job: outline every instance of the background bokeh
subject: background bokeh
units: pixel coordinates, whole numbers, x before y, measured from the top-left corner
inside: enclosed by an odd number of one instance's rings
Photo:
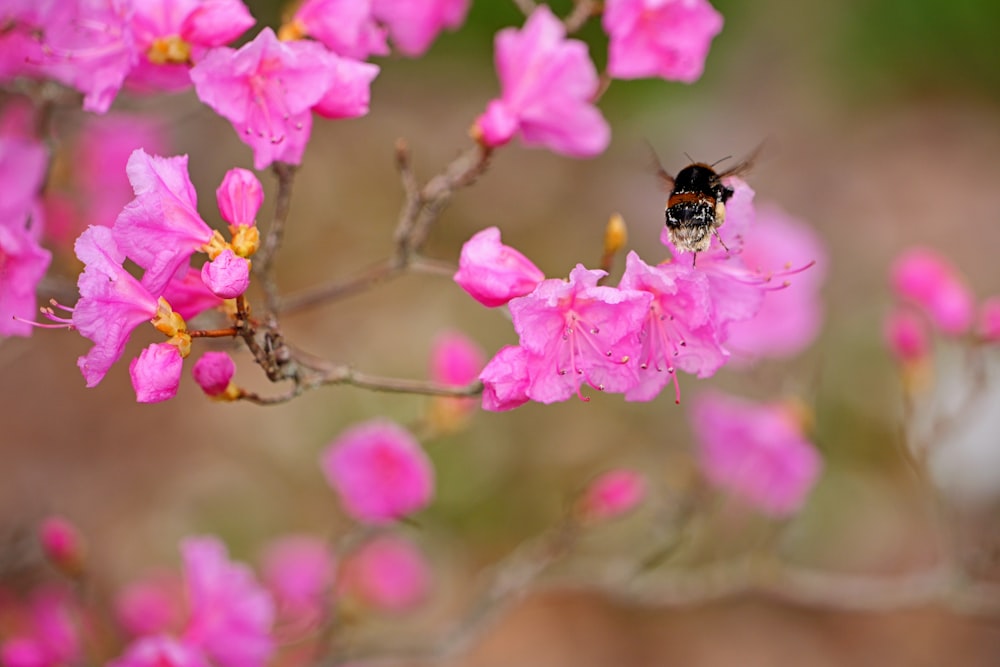
[[[797,358],[699,380],[682,376],[684,402],[708,384],[764,401],[795,395],[812,407],[827,472],[802,515],[780,530],[725,501],[708,503],[696,535],[664,568],[691,568],[764,545],[796,563],[843,572],[893,575],[932,566],[942,554],[936,527],[943,516],[949,541],[979,577],[990,577],[998,541],[995,498],[1000,494],[1000,436],[986,429],[949,473],[948,488],[961,491],[966,473],[974,490],[933,503],[899,457],[899,382],[881,341],[881,319],[889,302],[885,273],[893,256],[911,243],[936,247],[959,266],[980,298],[1000,291],[995,256],[1000,243],[1000,5],[989,0],[877,0],[830,3],[770,0],[753,3],[718,0],[727,25],[715,42],[702,80],[691,86],[655,81],[615,82],[600,104],[615,132],[608,153],[583,163],[513,144],[499,151],[481,182],[457,195],[431,236],[429,256],[455,262],[463,240],[491,224],[551,276],[563,276],[578,262],[596,264],[607,217],[619,211],[629,224],[630,246],[650,261],[659,257],[664,196],[648,166],[647,140],[670,171],[697,160],[745,155],[764,140],[764,153],[749,178],[759,200],[775,202],[816,229],[830,247],[825,329],[813,348]],[[175,565],[177,540],[190,533],[218,533],[237,557],[253,561],[267,541],[292,531],[334,536],[346,525],[316,463],[320,450],[347,425],[382,414],[408,424],[422,417],[428,399],[326,387],[276,408],[209,403],[186,375],[176,400],[152,406],[135,404],[124,361],[98,387],[87,391],[74,363],[88,343],[72,333],[40,331],[30,339],[0,343],[0,580],[23,583],[46,575],[30,536],[37,519],[54,511],[72,518],[90,538],[93,568],[111,586],[156,565]],[[588,404],[528,405],[508,414],[479,413],[466,430],[425,443],[438,471],[438,500],[406,531],[428,551],[440,589],[422,615],[369,626],[369,635],[430,639],[462,616],[475,596],[479,573],[554,522],[588,478],[612,465],[646,470],[656,489],[652,506],[618,525],[597,529],[563,571],[585,578],[650,550],[689,483],[691,442],[685,410],[666,395],[645,405],[597,394]],[[455,663],[461,665],[807,665],[991,665],[1000,659],[1000,626],[939,607],[856,613],[801,606],[751,595],[692,605],[648,605],[577,590],[528,597]],[[277,277],[288,294],[356,271],[388,255],[402,193],[392,157],[396,138],[408,140],[418,175],[426,181],[469,143],[467,128],[497,90],[490,43],[496,29],[522,21],[512,2],[476,0],[464,30],[443,36],[425,59],[381,59],[369,116],[356,121],[318,121],[298,179]],[[375,374],[425,378],[431,341],[443,329],[463,330],[490,353],[516,339],[506,318],[481,307],[445,278],[411,276],[284,320],[286,338],[307,350]],[[251,155],[229,126],[189,94],[170,98],[121,100],[120,108],[154,115],[169,134],[174,153],[188,153],[204,217],[217,225],[213,191],[230,166],[251,167]],[[239,384],[269,392],[247,354],[238,352]],[[595,22],[582,31],[600,67],[606,44]],[[256,17],[274,26],[280,9],[275,3],[249,2]],[[64,251],[53,266],[71,277],[80,269]],[[71,128],[80,118],[64,111],[56,121]],[[142,337],[129,347],[126,360],[153,339]],[[991,397],[982,410],[1000,410]]]

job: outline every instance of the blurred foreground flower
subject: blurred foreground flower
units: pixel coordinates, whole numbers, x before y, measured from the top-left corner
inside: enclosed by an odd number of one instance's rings
[[[586,521],[604,521],[620,517],[635,508],[646,498],[646,481],[644,476],[636,471],[625,469],[616,469],[605,472],[592,481],[577,504],[577,512]]]
[[[799,415],[786,403],[757,404],[720,393],[712,392],[696,396],[691,412],[692,425],[698,440],[698,456],[703,472],[710,483],[734,495],[764,514],[779,518],[791,516],[801,509],[821,472],[822,460],[814,447],[805,437]]]
[[[346,512],[359,521],[376,524],[388,523],[420,510],[430,503],[433,493],[434,473],[429,459],[415,438],[400,426],[385,420],[373,420],[355,426],[342,433],[322,454],[321,466],[330,484],[339,494]]]
[[[423,601],[429,593],[431,584],[431,571],[421,551],[409,540],[401,536],[387,534],[379,536],[368,542],[345,559],[338,584],[338,592],[352,602],[375,610],[399,613],[408,611]]]

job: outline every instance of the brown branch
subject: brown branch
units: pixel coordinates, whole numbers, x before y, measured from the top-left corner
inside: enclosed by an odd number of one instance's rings
[[[290,209],[293,182],[297,166],[276,161],[272,168],[278,180],[278,191],[275,202],[275,211],[270,225],[259,250],[254,256],[253,272],[260,279],[265,298],[265,304],[268,311],[274,313],[279,302],[277,283],[275,276],[274,261],[281,245]]]
[[[390,257],[375,264],[348,279],[335,281],[313,287],[298,293],[284,297],[278,302],[276,311],[285,314],[296,311],[308,309],[323,303],[342,299],[364,291],[379,283],[386,282],[402,274],[406,270]]]

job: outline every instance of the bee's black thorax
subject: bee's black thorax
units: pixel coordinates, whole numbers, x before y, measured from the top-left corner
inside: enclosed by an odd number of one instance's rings
[[[723,184],[717,172],[706,164],[696,163],[684,168],[677,174],[666,208],[666,224],[671,233],[672,240],[680,249],[697,252],[706,250],[710,243],[711,235],[724,221],[725,209],[724,204],[733,195],[733,190]]]

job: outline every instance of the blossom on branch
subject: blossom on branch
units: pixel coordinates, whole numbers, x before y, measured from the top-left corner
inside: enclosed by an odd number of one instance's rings
[[[541,5],[532,13],[522,30],[510,28],[500,31],[495,38],[495,62],[501,86],[501,97],[490,102],[473,127],[473,134],[486,146],[493,147],[505,144],[519,133],[525,145],[545,147],[555,152],[578,158],[592,157],[604,151],[610,140],[610,127],[593,103],[601,84],[584,42],[566,38],[565,28],[547,6]]]
[[[190,72],[199,99],[232,123],[240,139],[253,149],[255,168],[262,169],[276,161],[299,164],[311,132],[312,120],[311,110],[326,94],[336,73],[337,61],[321,44],[309,41],[280,42],[270,28],[264,28],[255,39],[236,50],[226,47],[213,48]]]
[[[624,79],[659,77],[667,80],[691,83],[700,78],[712,39],[722,30],[723,18],[706,0],[607,0],[603,13],[602,24],[610,39],[609,44],[608,72],[613,78]]]
[[[183,368],[183,357],[177,347],[169,343],[158,343],[146,347],[137,358],[132,361],[129,368],[132,383],[138,403],[154,403],[172,399],[177,392]]]
[[[475,234],[463,246],[460,254],[458,270],[452,278],[476,300],[488,307],[496,307],[507,304],[511,299],[528,294],[545,278],[544,273],[516,249],[501,243],[501,235],[498,228],[490,227]]]

